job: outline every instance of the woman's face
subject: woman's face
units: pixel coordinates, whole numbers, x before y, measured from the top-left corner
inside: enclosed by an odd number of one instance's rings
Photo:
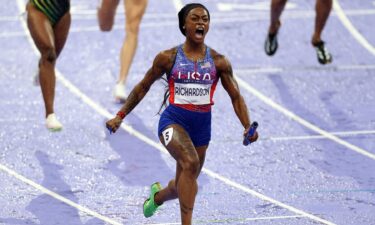
[[[186,17],[185,22],[185,33],[187,38],[192,40],[197,43],[203,43],[204,41],[205,36],[207,33],[209,29],[209,17],[207,12],[204,8],[198,7],[191,10],[190,11]]]

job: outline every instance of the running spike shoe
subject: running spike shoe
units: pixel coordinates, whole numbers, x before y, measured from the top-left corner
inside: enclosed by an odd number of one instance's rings
[[[125,85],[121,83],[117,83],[114,88],[113,93],[113,94],[115,98],[116,102],[123,103],[126,101],[127,95],[125,88]]]
[[[57,119],[55,114],[53,113],[51,114],[49,114],[46,119],[46,126],[48,130],[53,131],[58,131],[62,130],[63,126],[62,125]]]
[[[314,47],[316,51],[317,55],[317,56],[319,63],[324,64],[328,64],[332,62],[332,57],[331,55],[325,46],[325,42],[324,41],[320,41],[320,42],[313,44]]]
[[[150,196],[144,203],[143,206],[143,212],[145,217],[147,218],[152,216],[156,211],[159,206],[155,203],[154,198],[155,194],[159,192],[162,188],[159,182],[157,182],[151,185]]]
[[[273,34],[268,34],[264,45],[264,49],[267,55],[271,56],[275,54],[277,50],[278,46],[277,35],[277,33]]]

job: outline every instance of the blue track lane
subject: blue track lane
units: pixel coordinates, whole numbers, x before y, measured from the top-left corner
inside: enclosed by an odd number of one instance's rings
[[[149,219],[143,218],[142,205],[149,192],[149,185],[158,180],[164,185],[174,176],[175,162],[171,157],[123,130],[110,136],[104,125],[106,119],[60,82],[56,86],[55,110],[65,129],[59,133],[49,133],[44,126],[44,109],[40,88],[32,86],[32,79],[36,70],[38,57],[33,50],[21,25],[16,0],[0,6],[0,141],[0,164],[69,200],[122,224],[178,224],[180,219],[178,201],[167,202],[156,215]],[[269,19],[268,2],[211,0],[202,2],[211,10],[212,22],[206,43],[229,58],[238,77],[286,109],[312,124],[328,132],[347,132],[337,137],[375,155],[374,137],[375,133],[375,57],[354,38],[333,11],[322,36],[334,58],[333,64],[323,67],[317,63],[315,50],[310,46],[314,17],[314,3],[300,0],[291,1],[292,8],[285,11],[282,18],[283,25],[279,37],[280,48],[275,56],[269,57],[262,51]],[[232,181],[293,207],[336,224],[369,225],[375,222],[375,173],[375,161],[331,140],[322,137],[314,138],[318,134],[270,106],[241,86],[241,91],[251,112],[252,119],[259,122],[260,141],[248,147],[242,147],[242,128],[231,106],[230,100],[220,84],[218,85],[213,112],[212,138],[204,167]],[[73,85],[103,109],[113,114],[120,108],[112,99],[112,89],[117,77],[119,49],[124,36],[122,6],[116,18],[116,28],[110,33],[98,32],[96,17],[96,1],[72,0],[73,21],[68,41],[57,63],[57,68]],[[205,172],[199,177],[199,189],[194,212],[195,224],[318,224],[315,220],[254,196],[214,178]],[[12,225],[41,224],[97,225],[106,223],[101,219],[62,202],[0,170],[0,224]],[[184,40],[178,29],[176,11],[173,1],[150,0],[142,23],[138,49],[130,72],[128,88],[133,87],[143,76],[158,52],[179,44]],[[126,119],[126,123],[157,144],[158,109],[164,92],[164,83],[157,81],[143,101]],[[340,5],[354,26],[371,45],[375,47],[375,34],[372,26],[375,22],[375,6],[373,2],[341,0]],[[222,11],[224,6],[236,7],[234,10]]]

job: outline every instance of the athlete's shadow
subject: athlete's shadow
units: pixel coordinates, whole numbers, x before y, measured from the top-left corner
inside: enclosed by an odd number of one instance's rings
[[[172,179],[175,177],[175,160],[169,155],[164,155],[157,149],[153,147],[136,137],[131,135],[127,132],[120,128],[117,130],[116,134],[109,135],[109,133],[106,129],[107,138],[113,150],[117,152],[120,158],[111,161],[108,165],[108,169],[119,178],[125,185],[136,186],[148,186],[157,181],[159,181],[164,187]],[[132,114],[130,114],[126,119],[129,124],[144,135],[158,143],[160,143],[156,135],[157,131],[151,132],[144,124],[145,121]],[[203,174],[200,175],[199,183],[203,184],[208,182],[207,176]],[[151,119],[157,119],[160,117],[155,117]]]
[[[0,222],[5,224],[30,225],[48,225],[56,224],[85,225],[81,222],[78,210],[46,194],[42,194],[31,201],[29,205],[25,208],[29,211],[37,218],[38,224],[32,221],[27,219],[26,220],[10,218],[0,218]],[[68,184],[64,182],[59,171],[63,169],[63,166],[51,162],[47,154],[38,150],[35,155],[39,162],[44,174],[44,178],[41,185],[46,188],[72,201],[77,203],[78,199],[74,194]],[[104,225],[104,222],[95,218],[87,221],[86,225]]]
[[[322,168],[326,171],[342,176],[346,176],[348,175],[352,177],[365,189],[374,185],[373,181],[375,180],[374,173],[363,173],[363,171],[375,171],[375,165],[371,159],[363,156],[355,152],[340,146],[342,153],[336,156],[342,163],[333,166],[339,168],[333,171],[325,161],[314,161],[315,164]],[[330,117],[335,123],[334,129],[339,131],[348,130],[356,130],[360,129],[356,126],[355,122],[350,119],[351,117],[344,112],[333,100],[336,93],[332,91],[327,91],[320,94],[320,98],[325,105],[329,113]],[[358,146],[365,145],[367,144],[359,137],[344,137],[344,139],[355,145],[358,143]],[[371,149],[372,144],[366,145]]]
[[[325,159],[320,160],[310,159],[309,162],[316,167],[328,173],[339,176],[349,176],[354,179],[365,189],[372,185],[370,181],[375,179],[373,173],[364,173],[361,171],[375,171],[375,164],[373,164],[372,160],[346,148],[330,140],[319,140],[317,151],[324,153]],[[272,74],[268,76],[278,90],[280,96],[283,103],[289,109],[297,114],[307,118],[310,122],[319,126],[328,131],[341,131],[344,129],[356,130],[357,129],[354,122],[350,120],[350,116],[346,115],[341,108],[332,101],[332,97],[336,94],[333,92],[323,92],[319,94],[320,99],[323,103],[328,111],[330,119],[334,121],[333,126],[329,126],[329,124],[318,116],[312,113],[307,109],[293,97],[281,76]]]

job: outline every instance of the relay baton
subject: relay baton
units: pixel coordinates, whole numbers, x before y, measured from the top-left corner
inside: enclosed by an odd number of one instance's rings
[[[251,125],[249,131],[245,136],[243,141],[243,145],[246,146],[252,143],[249,139],[249,138],[253,136],[258,126],[258,124],[255,120]]]

